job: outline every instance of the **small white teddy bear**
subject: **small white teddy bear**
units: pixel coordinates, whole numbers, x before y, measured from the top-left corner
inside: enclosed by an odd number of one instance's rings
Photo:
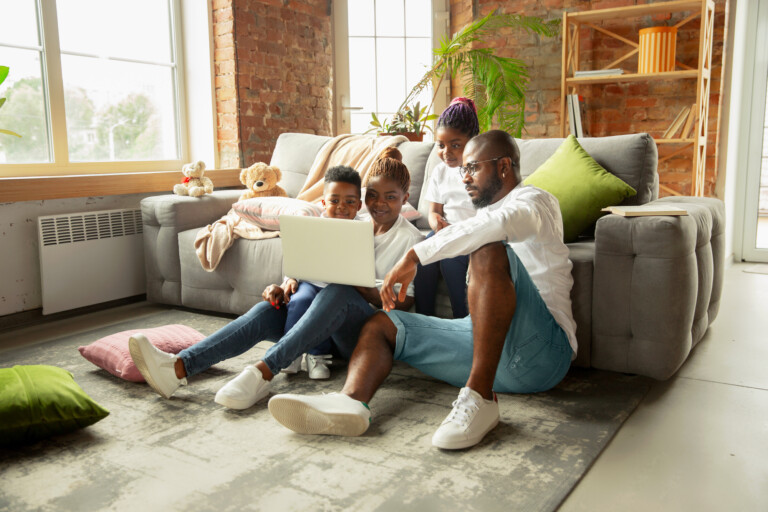
[[[181,183],[175,185],[173,191],[175,194],[183,196],[188,195],[192,197],[200,197],[207,193],[212,193],[214,187],[212,181],[208,178],[203,176],[206,164],[202,161],[198,161],[194,163],[185,164],[182,169],[184,177]]]

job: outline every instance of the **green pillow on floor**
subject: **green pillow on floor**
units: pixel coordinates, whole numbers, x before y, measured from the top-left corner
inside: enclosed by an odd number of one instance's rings
[[[74,380],[72,373],[60,368],[43,365],[29,365],[0,369],[0,445],[13,445],[35,441],[52,435],[71,431],[88,426],[106,417],[110,413],[91,399]]]
[[[547,160],[533,173],[523,181],[523,185],[532,185],[549,192],[559,200],[563,222],[565,243],[573,242],[602,215],[601,208],[620,204],[624,199],[636,195],[636,191],[622,180],[607,171],[601,166],[583,149],[574,136],[569,135],[551,157]]]

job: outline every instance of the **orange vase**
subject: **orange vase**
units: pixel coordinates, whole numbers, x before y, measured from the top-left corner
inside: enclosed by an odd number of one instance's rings
[[[673,27],[662,26],[639,29],[639,46],[638,73],[642,74],[674,71],[675,67],[676,39],[677,28]]]

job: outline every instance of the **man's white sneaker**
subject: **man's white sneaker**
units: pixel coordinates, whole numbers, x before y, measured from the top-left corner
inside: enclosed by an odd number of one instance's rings
[[[298,433],[305,434],[319,434],[349,436],[360,436],[370,427],[371,415],[368,405],[343,394],[332,393],[318,396],[307,396],[291,394],[281,394],[273,396],[268,403],[269,410],[273,417],[284,426]]]
[[[281,370],[281,373],[290,374],[296,374],[301,370],[301,366],[303,355],[296,359],[287,367]]]
[[[473,446],[481,441],[485,435],[499,423],[499,414],[498,403],[494,393],[494,400],[486,400],[478,393],[466,386],[460,390],[458,398],[453,402],[453,409],[432,437],[432,445],[443,449],[461,449]]]
[[[228,408],[233,409],[246,409],[250,407],[267,396],[271,387],[271,383],[263,378],[262,372],[252,365],[249,365],[237,376],[220,389],[215,396],[215,402]]]
[[[137,333],[129,338],[129,351],[137,368],[148,384],[159,394],[165,398],[169,398],[182,385],[188,384],[186,378],[180,379],[176,377],[175,366],[178,356],[164,352],[155,347],[143,334]]]
[[[330,376],[330,371],[328,367],[332,362],[332,354],[318,355],[307,354],[306,357],[307,370],[309,374],[309,379],[328,379]]]

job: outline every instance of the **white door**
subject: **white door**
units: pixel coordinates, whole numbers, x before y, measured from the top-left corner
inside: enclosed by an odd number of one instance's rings
[[[744,112],[745,122],[749,123],[747,147],[745,158],[747,170],[744,203],[744,226],[742,252],[742,258],[746,261],[768,262],[768,78],[768,2],[759,2],[753,8],[757,9],[757,28],[751,80],[745,80],[743,94],[752,99],[748,112]]]
[[[391,118],[411,89],[416,84],[432,61],[432,49],[447,32],[448,16],[448,0],[333,0],[335,67],[334,123],[336,134],[349,133],[363,133],[370,130],[371,113],[375,112],[379,118]],[[436,96],[432,111],[439,113],[447,106],[449,90],[446,83]],[[430,89],[424,91],[420,99],[422,106],[429,104],[434,92]]]

